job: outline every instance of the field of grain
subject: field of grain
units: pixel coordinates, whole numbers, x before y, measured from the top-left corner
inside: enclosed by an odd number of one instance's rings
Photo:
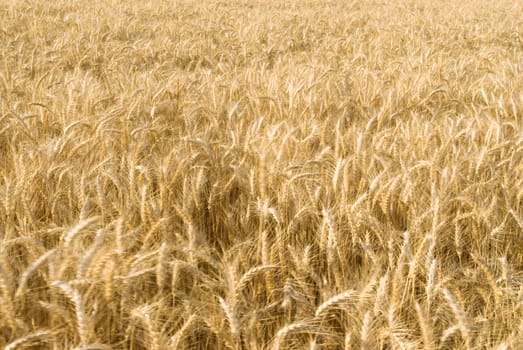
[[[36,1],[12,0],[0,5],[0,347],[7,349],[152,349],[523,349],[523,3],[510,1],[386,0],[268,0]]]

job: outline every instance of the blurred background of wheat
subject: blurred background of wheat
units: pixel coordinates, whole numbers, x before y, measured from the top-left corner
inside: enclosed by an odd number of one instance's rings
[[[460,4],[445,0],[353,1],[235,1],[78,1],[11,1],[0,6],[0,348],[19,349],[517,349],[523,348],[523,66],[523,6],[507,1],[471,1]]]

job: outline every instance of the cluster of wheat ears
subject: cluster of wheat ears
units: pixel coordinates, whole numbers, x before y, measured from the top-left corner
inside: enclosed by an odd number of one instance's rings
[[[452,349],[522,349],[523,343],[523,4],[507,1],[351,0],[207,0],[147,1],[13,0],[0,5],[0,347],[7,349]]]

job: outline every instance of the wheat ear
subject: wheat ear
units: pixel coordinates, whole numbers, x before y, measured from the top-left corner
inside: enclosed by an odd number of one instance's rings
[[[90,344],[88,345],[77,347],[71,350],[108,350],[112,349],[112,347],[108,345],[104,344]]]
[[[234,336],[238,336],[239,334],[239,323],[235,313],[233,309],[224,299],[220,297],[219,300],[220,305],[224,312],[229,323],[229,325],[231,332]]]
[[[456,319],[458,322],[457,326],[461,333],[465,341],[467,349],[471,349],[472,341],[471,334],[471,330],[470,323],[466,314],[462,307],[458,302],[454,296],[448,289],[444,288],[443,293],[445,299],[451,308],[454,314]]]
[[[300,321],[288,325],[280,329],[276,334],[275,339],[271,348],[273,350],[279,350],[283,342],[288,335],[294,332],[296,332],[319,333],[319,329],[315,326],[312,325],[306,321]]]
[[[2,307],[0,311],[6,322],[11,329],[13,331],[17,329],[15,308],[12,297],[12,284],[10,279],[8,275],[0,264],[0,300],[2,303]]]
[[[243,275],[240,279],[235,289],[236,291],[236,300],[240,300],[241,298],[241,292],[246,288],[250,281],[254,279],[256,276],[265,271],[270,270],[278,269],[280,267],[277,265],[262,265],[264,266],[259,266],[252,268]]]
[[[65,233],[63,237],[66,249],[70,244],[76,235],[82,230],[96,221],[100,218],[99,216],[95,216],[80,221],[79,223],[67,231]]]
[[[324,302],[316,309],[315,316],[319,317],[325,314],[327,310],[331,309],[335,305],[343,304],[349,302],[357,300],[358,294],[355,290],[348,290],[344,292],[336,295],[330,298]]]
[[[83,301],[79,292],[75,289],[70,286],[67,282],[63,281],[54,281],[51,286],[57,287],[62,290],[67,297],[74,303],[76,314],[76,319],[77,323],[78,331],[80,338],[81,345],[88,344],[90,336],[92,330],[89,319],[85,312],[85,307]]]
[[[185,322],[179,330],[170,338],[169,343],[170,347],[173,349],[178,349],[181,342],[189,332],[194,323],[195,323],[196,317],[193,313]]]
[[[33,347],[37,345],[41,344],[44,339],[53,336],[54,333],[50,331],[37,331],[39,332],[34,332],[17,339],[10,343],[5,346],[4,350],[17,350],[22,349],[28,347]]]
[[[55,251],[54,249],[47,252],[41,256],[28,267],[24,272],[21,278],[20,277],[20,282],[17,289],[15,293],[15,299],[17,299],[21,297],[25,292],[26,286],[29,279],[34,272],[38,269],[40,265],[44,263],[46,259],[52,255]]]
[[[434,348],[434,341],[433,328],[429,321],[425,312],[421,306],[416,302],[415,306],[423,339],[424,350],[430,350]]]

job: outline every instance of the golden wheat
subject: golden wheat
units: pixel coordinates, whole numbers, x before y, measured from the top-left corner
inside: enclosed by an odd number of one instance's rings
[[[523,345],[523,248],[522,133],[523,99],[521,3],[512,2],[400,0],[395,2],[326,0],[220,1],[177,0],[84,2],[76,0],[55,2],[14,0],[0,10],[0,271],[0,347],[8,349],[338,349],[520,349]]]

